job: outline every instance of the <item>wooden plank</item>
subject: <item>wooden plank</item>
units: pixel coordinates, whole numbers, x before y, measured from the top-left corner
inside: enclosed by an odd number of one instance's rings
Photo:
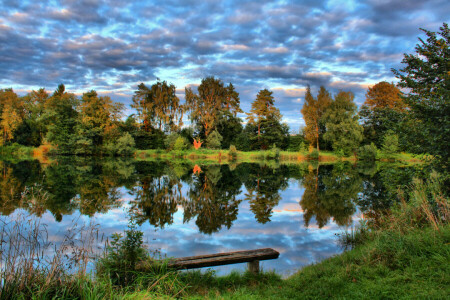
[[[172,268],[181,269],[188,269],[195,268],[208,267],[231,264],[249,262],[263,260],[275,259],[279,257],[279,252],[276,251],[270,248],[262,248],[264,249],[249,250],[205,255],[186,257],[176,259],[169,261],[168,266]]]

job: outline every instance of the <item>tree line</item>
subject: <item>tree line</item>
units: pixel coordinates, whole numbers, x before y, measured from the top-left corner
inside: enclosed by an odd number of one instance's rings
[[[282,122],[282,115],[276,106],[272,90],[261,89],[252,103],[250,112],[246,113],[246,123],[236,115],[242,112],[239,95],[232,83],[226,84],[220,79],[213,77],[203,78],[196,91],[189,87],[185,89],[185,104],[181,103],[176,94],[176,87],[172,84],[159,80],[150,86],[140,83],[132,98],[132,106],[137,112],[124,120],[124,105],[113,101],[107,96],[100,96],[93,90],[86,92],[79,98],[68,92],[62,83],[51,95],[43,88],[20,97],[11,89],[0,89],[0,145],[17,144],[36,147],[48,143],[60,154],[92,155],[103,154],[127,155],[135,149],[167,149],[184,150],[192,146],[195,140],[204,147],[216,149],[228,149],[232,144],[240,151],[267,149],[275,146],[284,150],[298,151],[308,146],[320,150],[333,150],[343,155],[374,151],[378,147],[392,151],[401,150],[418,153],[430,153],[448,164],[449,110],[449,78],[448,67],[450,38],[448,25],[444,23],[438,33],[423,30],[429,38],[425,41],[421,39],[416,48],[417,55],[405,55],[403,61],[405,68],[393,71],[400,82],[396,85],[382,81],[368,89],[364,104],[358,111],[352,91],[339,91],[334,97],[323,85],[315,98],[310,87],[306,88],[305,103],[301,109],[306,125],[297,135],[291,135],[287,124]],[[183,127],[183,117],[186,113],[193,126]],[[404,88],[404,93],[398,88]]]

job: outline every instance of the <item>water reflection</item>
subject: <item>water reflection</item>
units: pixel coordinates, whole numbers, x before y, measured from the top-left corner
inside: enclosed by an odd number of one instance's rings
[[[1,162],[2,175],[0,179],[0,214],[6,217],[12,215],[17,208],[48,220],[52,228],[61,228],[75,216],[80,215],[84,218],[96,217],[105,234],[109,235],[116,230],[122,230],[130,217],[140,224],[154,247],[160,247],[173,257],[263,247],[273,247],[282,252],[282,257],[276,262],[267,262],[268,266],[283,270],[299,267],[341,251],[335,242],[334,234],[342,231],[338,227],[351,225],[358,210],[369,216],[379,216],[396,201],[398,187],[409,183],[413,175],[417,175],[416,168],[377,164],[368,165],[341,163],[331,165],[303,164],[282,165],[250,164],[221,165],[217,164],[197,165],[188,161],[165,162],[161,161],[109,160],[99,160],[67,158],[51,164],[41,164],[37,161]]]

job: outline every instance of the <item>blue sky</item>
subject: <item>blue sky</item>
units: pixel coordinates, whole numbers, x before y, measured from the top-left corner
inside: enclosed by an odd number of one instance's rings
[[[92,89],[111,96],[113,100],[129,104],[138,83],[143,82],[151,84],[158,78],[174,83],[177,87],[179,98],[184,99],[184,87],[198,85],[203,77],[215,76],[227,83],[232,82],[241,96],[241,107],[247,112],[258,91],[264,88],[273,90],[277,105],[293,131],[297,131],[303,122],[300,112],[303,103],[305,86],[310,84],[315,94],[321,84],[334,93],[341,89],[354,91],[358,105],[363,102],[367,87],[381,81],[396,81],[389,69],[399,68],[404,53],[413,53],[419,36],[425,37],[419,27],[437,32],[441,24],[450,20],[450,2],[445,0],[418,1],[412,0],[326,1],[245,1],[190,0],[184,1],[71,0],[33,1],[1,0],[2,8],[0,15],[0,88],[11,87],[20,94],[43,87],[52,92],[59,83],[64,83],[67,90],[79,94]],[[127,113],[133,113],[129,107]]]

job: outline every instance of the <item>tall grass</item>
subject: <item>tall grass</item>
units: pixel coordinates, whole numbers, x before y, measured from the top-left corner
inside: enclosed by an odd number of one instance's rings
[[[86,270],[95,253],[95,246],[98,239],[98,227],[92,223],[85,225],[79,225],[75,220],[65,233],[61,241],[57,244],[50,242],[49,234],[46,225],[41,223],[40,219],[24,213],[19,213],[11,220],[0,219],[0,261],[1,265],[0,284],[0,299],[61,297],[73,293],[79,289],[80,280],[87,278]]]

